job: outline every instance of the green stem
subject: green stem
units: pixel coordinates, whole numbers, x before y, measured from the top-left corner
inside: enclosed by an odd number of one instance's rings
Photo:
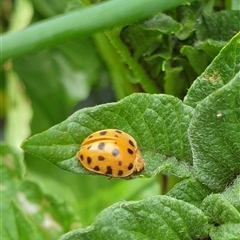
[[[96,44],[109,70],[115,93],[116,96],[119,100],[126,96],[136,92],[136,91],[133,86],[130,82],[128,78],[129,73],[119,54],[116,51],[116,50],[109,41],[107,37],[102,33],[98,33],[100,34],[95,34],[93,38],[94,38]]]
[[[158,12],[166,10],[179,5],[187,1],[183,0],[171,0],[167,1],[163,0],[115,0],[113,1],[109,1],[94,5],[53,18],[36,23],[21,31],[13,33],[5,34],[1,37],[1,53],[0,51],[1,61],[5,61],[10,58],[18,57],[24,55],[38,51],[42,49],[51,47],[71,39],[78,37],[85,37],[93,34],[97,32],[112,28],[113,26],[126,25],[137,20],[143,19]]]
[[[117,33],[113,31],[111,34],[111,32],[107,32],[106,34],[108,37],[110,41],[120,54],[123,58],[130,68],[134,73],[138,80],[144,90],[145,91],[149,93],[159,93],[159,89],[155,82],[150,78],[149,77],[143,68],[138,62],[137,60],[132,57],[127,47],[121,40],[118,34]]]

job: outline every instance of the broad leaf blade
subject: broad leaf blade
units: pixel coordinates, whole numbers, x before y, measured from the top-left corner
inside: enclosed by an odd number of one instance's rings
[[[216,240],[235,240],[239,239],[240,233],[240,214],[223,195],[219,194],[211,194],[213,195],[209,195],[203,202],[203,205],[202,205],[204,213],[209,217],[209,219],[213,226],[210,230],[210,235],[211,239]]]
[[[167,195],[190,203],[195,205],[196,206],[200,206],[202,202],[202,200],[210,194],[213,192],[206,186],[201,183],[198,179],[190,178],[182,181],[175,185],[167,194]]]
[[[92,42],[89,40],[75,41],[71,41],[70,43],[62,44],[55,48],[42,51],[36,54],[15,59],[13,60],[14,68],[21,80],[24,84],[32,105],[34,114],[31,125],[31,129],[33,133],[44,130],[57,123],[65,119],[76,104],[87,97],[94,82],[101,81],[100,70],[102,71],[101,63],[97,57],[93,48]]]
[[[240,214],[227,200],[223,195],[219,194],[211,194],[213,195],[209,195],[206,199],[204,199],[202,207],[204,211],[205,215],[209,217],[210,221],[216,225],[218,225],[230,223],[236,223],[240,224]]]
[[[223,192],[223,196],[240,212],[240,176],[238,176],[236,180],[230,185],[228,189],[225,189],[227,190]]]
[[[239,11],[237,10],[231,10],[233,11],[227,10],[229,11],[224,11],[216,12],[208,16],[209,15],[203,15],[202,23],[198,26],[196,30],[197,38],[202,41],[206,40],[207,39],[212,39],[218,41],[227,41],[232,38],[235,33],[239,32],[240,28],[239,21]]]
[[[175,175],[183,177],[189,177],[189,164],[192,159],[191,151],[187,133],[188,126],[193,113],[193,109],[185,105],[179,100],[171,96],[162,95],[138,94],[134,94],[116,103],[101,105],[96,107],[83,109],[75,113],[65,121],[42,133],[34,136],[25,141],[22,146],[24,150],[44,159],[48,160],[62,168],[76,173],[89,174],[79,163],[76,157],[76,153],[80,149],[80,145],[85,138],[90,134],[98,130],[113,128],[121,129],[134,137],[146,163],[146,168],[144,174],[155,174],[159,171],[165,170]]]
[[[169,16],[163,13],[159,13],[155,15],[154,16],[154,17],[144,22],[141,27],[144,29],[149,30],[156,30],[165,34],[172,34],[177,32],[181,30],[182,26],[172,18]]]
[[[154,196],[138,202],[119,202],[106,209],[99,214],[92,226],[78,231],[72,232],[62,236],[61,240],[86,239],[112,239],[112,238],[120,240],[132,239],[137,240],[155,240],[159,239],[164,240],[188,240],[206,236],[208,227],[207,218],[201,210],[192,205],[170,197],[164,196]]]
[[[202,183],[215,190],[222,190],[236,178],[240,171],[240,74],[238,74],[229,84],[218,90],[202,101],[197,107],[189,128],[189,134],[193,152],[193,162],[196,170],[197,176]]]
[[[202,100],[210,94],[216,90],[220,88],[229,82],[240,70],[240,32],[234,37],[233,37],[229,43],[224,47],[218,55],[208,67],[202,75],[198,77],[189,90],[187,95],[184,100],[184,103],[194,107]]]
[[[222,225],[217,228],[212,228],[210,231],[210,236],[212,240],[238,240],[240,235],[240,226],[239,222],[238,224],[230,223],[232,224],[226,224]]]

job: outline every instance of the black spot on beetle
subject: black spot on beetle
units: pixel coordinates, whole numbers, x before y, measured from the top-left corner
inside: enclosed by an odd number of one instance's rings
[[[91,145],[87,147],[88,150],[93,146]]]
[[[123,171],[121,170],[118,171],[118,176],[122,176],[123,175]]]
[[[134,147],[135,146],[133,142],[130,140],[129,139],[129,144]]]
[[[80,158],[83,162],[84,158],[82,154],[81,153]]]
[[[114,156],[118,156],[119,154],[119,150],[118,149],[114,149],[112,152],[113,157]]]
[[[121,166],[122,165],[122,161],[118,161],[118,165]]]
[[[118,130],[115,131],[120,134],[122,133],[122,131]]]
[[[100,161],[104,161],[105,159],[105,157],[104,157],[100,155],[99,157],[98,155],[98,160]]]
[[[105,147],[105,143],[101,142],[98,144],[98,149],[101,150],[103,150]]]
[[[105,174],[108,175],[112,175],[112,170],[111,166],[107,166],[107,170]]]
[[[129,147],[128,150],[127,150],[129,154],[133,154],[133,149],[132,151]]]
[[[133,164],[131,162],[128,167],[128,170],[131,170],[133,168]]]
[[[94,136],[91,135],[87,138],[92,138]]]
[[[104,135],[108,132],[106,131],[102,131],[98,134],[103,135]]]
[[[91,157],[87,157],[87,163],[90,164],[92,160]]]
[[[95,166],[93,169],[96,171],[99,171],[100,170],[99,166]]]

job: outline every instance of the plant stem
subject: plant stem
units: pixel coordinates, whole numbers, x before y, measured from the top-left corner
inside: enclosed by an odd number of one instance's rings
[[[131,84],[128,78],[129,70],[127,69],[120,56],[116,51],[116,50],[109,41],[107,37],[106,37],[104,33],[97,33],[99,34],[95,34],[93,38],[107,66],[108,67],[116,97],[119,100],[135,92],[134,86]]]
[[[159,93],[159,89],[155,82],[151,79],[149,77],[143,68],[138,62],[137,60],[132,57],[126,45],[121,41],[120,36],[113,31],[114,32],[107,32],[106,34],[108,37],[110,41],[119,53],[123,58],[130,68],[134,73],[138,80],[144,90],[145,91],[149,93]]]
[[[42,49],[51,47],[71,39],[78,37],[85,37],[100,31],[106,30],[115,26],[125,25],[133,22],[137,20],[143,19],[160,11],[163,11],[179,5],[185,2],[184,0],[172,0],[168,1],[162,0],[115,0],[113,1],[109,1],[94,5],[53,18],[36,23],[21,31],[13,33],[5,34],[1,37],[1,53],[0,51],[1,61],[5,61],[10,58],[18,57],[24,55],[38,51]]]

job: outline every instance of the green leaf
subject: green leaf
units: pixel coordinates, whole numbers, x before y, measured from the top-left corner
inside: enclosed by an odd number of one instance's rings
[[[195,48],[190,46],[183,46],[180,51],[183,55],[186,55],[190,64],[194,70],[198,75],[202,73],[208,65],[209,59],[206,54],[201,51],[199,51]]]
[[[165,34],[172,34],[177,32],[181,30],[181,24],[178,23],[169,16],[165,14],[161,13],[157,13],[159,14],[154,15],[154,17],[144,22],[142,26],[143,29],[152,30],[156,30],[161,32]]]
[[[30,219],[34,220],[35,224],[39,226],[44,226],[44,231],[47,231],[49,235],[58,236],[65,232],[69,231],[74,223],[77,226],[78,217],[75,216],[71,207],[64,199],[56,199],[51,195],[45,194],[37,184],[31,181],[25,180],[19,184],[17,196],[20,205],[22,210],[27,213]]]
[[[111,205],[119,201],[125,200],[128,201],[137,200],[141,200],[145,198],[159,194],[159,186],[158,182],[155,177],[146,179],[137,179],[134,181],[121,181],[118,179],[113,179],[110,181],[107,179],[99,176],[93,177],[84,177],[82,176],[77,183],[79,187],[80,191],[80,198],[77,199],[77,212],[80,216],[81,224],[84,226],[91,224],[95,218],[102,210]],[[92,191],[87,196],[85,191]],[[104,182],[105,184],[101,183]],[[78,203],[81,202],[81,204]]]
[[[42,51],[34,55],[29,56],[16,59],[13,62],[15,71],[16,71],[24,84],[31,101],[34,113],[32,121],[32,129],[33,133],[44,130],[65,119],[76,104],[87,97],[94,83],[99,81],[99,76],[103,67],[96,53],[93,49],[93,43],[89,40],[73,41],[69,43],[63,44],[53,49]],[[49,104],[49,99],[51,99],[51,104]]]
[[[182,27],[181,31],[176,33],[177,38],[181,40],[185,40],[191,36],[195,30],[196,19],[197,20],[199,16],[199,8],[203,7],[200,4],[200,2],[194,1],[192,4],[188,5],[182,5],[177,8],[178,20],[181,23]]]
[[[209,196],[203,201],[202,207],[204,212],[209,218],[213,225],[211,229],[210,230],[210,235],[211,239],[216,240],[238,240],[240,235],[240,214],[227,200],[223,195],[219,194],[213,194]],[[238,194],[239,196],[239,191]]]
[[[110,239],[114,238],[119,240],[123,239],[146,240],[155,240],[159,239],[164,240],[188,240],[206,236],[208,228],[207,218],[201,210],[192,205],[170,197],[164,196],[154,196],[141,201],[121,202],[115,204],[101,212],[90,227],[71,232],[61,237],[61,240],[86,239]]]
[[[164,92],[167,94],[173,95],[179,97],[179,98],[183,98],[185,94],[186,89],[188,84],[186,80],[186,76],[184,72],[183,66],[181,64],[176,63],[178,61],[174,62],[179,65],[178,67],[173,67],[171,66],[174,61],[165,61],[164,72],[165,70],[164,85]]]
[[[236,180],[233,182],[231,184],[228,189],[227,189],[222,193],[225,198],[240,212],[240,176],[238,176]]]
[[[22,154],[14,148],[7,145],[1,142],[1,163],[0,167],[1,181],[1,199],[0,212],[3,217],[4,221],[1,222],[1,236],[5,239],[9,240],[34,239],[38,240],[44,239],[48,239],[41,237],[41,232],[38,232],[37,227],[34,225],[20,208],[19,205],[19,201],[17,201],[17,194],[19,182],[21,181],[25,172],[25,168],[23,164]]]
[[[116,103],[102,105],[95,107],[83,109],[75,113],[65,121],[44,132],[30,138],[23,143],[22,148],[26,151],[39,157],[52,162],[61,168],[72,172],[84,174],[89,174],[89,171],[84,169],[77,159],[76,154],[80,148],[80,145],[86,137],[97,130],[114,128],[123,130],[134,137],[146,163],[146,167],[143,174],[148,175],[153,175],[160,171],[165,171],[180,177],[188,177],[190,174],[189,164],[192,159],[192,155],[187,135],[187,129],[194,110],[190,107],[183,105],[181,101],[171,96],[165,95],[134,94]]]
[[[1,233],[4,239],[11,240],[33,239],[40,240],[50,240],[57,237],[70,230],[74,223],[77,227],[76,223],[78,219],[75,215],[71,207],[66,203],[64,199],[56,199],[52,196],[46,194],[40,189],[39,185],[33,182],[23,180],[23,174],[24,168],[23,164],[22,153],[20,153],[10,146],[3,144],[1,146],[1,157],[2,159],[0,168],[1,180],[1,203],[0,210],[3,217]]]
[[[229,41],[234,35],[240,31],[239,16],[239,11],[235,10],[230,11],[229,9],[228,11],[226,11],[216,12],[208,16],[209,15],[204,15],[203,18],[202,23],[196,28],[197,30],[196,32],[198,39],[203,41],[207,39],[211,39],[219,41]]]
[[[240,153],[240,74],[237,74],[235,78],[222,88],[214,92],[197,105],[196,110],[189,127],[189,135],[193,153],[193,163],[197,176],[202,183],[215,190],[222,190],[235,179],[240,170],[240,163],[239,159]]]
[[[195,46],[197,50],[202,50],[211,60],[215,58],[223,47],[225,46],[225,42],[221,42],[209,39],[203,42],[199,42],[195,44],[197,45]]]
[[[14,201],[12,201],[7,198],[3,195],[3,197],[1,197],[1,205],[0,209],[1,211],[1,215],[4,216],[4,221],[2,221],[1,226],[1,235],[2,239],[11,240],[30,240],[34,239],[38,240],[49,239],[42,236],[41,235],[34,224],[30,222],[30,221],[26,216],[19,208]]]
[[[240,70],[240,33],[238,33],[221,51],[219,54],[208,67],[202,75],[196,79],[189,90],[187,95],[184,100],[184,103],[194,107],[203,99],[216,90],[220,88],[229,82]]]
[[[138,59],[143,56],[151,54],[159,44],[159,39],[161,35],[158,31],[154,30],[149,31],[143,28],[142,25],[138,24],[134,24],[123,28],[123,29],[120,36],[124,43],[132,53],[134,59]]]
[[[224,224],[226,225],[222,225],[217,228],[214,228],[210,229],[210,236],[212,240],[239,240],[240,232],[240,224]]]
[[[236,223],[240,224],[240,214],[227,200],[223,195],[219,194],[212,194],[205,198],[202,204],[202,208],[204,212],[209,218],[211,222],[218,226],[223,224],[230,223]]]
[[[191,179],[186,179],[180,182],[173,187],[167,194],[167,195],[190,203],[195,205],[196,206],[200,206],[202,202],[203,199],[213,192],[206,186],[201,183],[198,179],[190,178]]]

